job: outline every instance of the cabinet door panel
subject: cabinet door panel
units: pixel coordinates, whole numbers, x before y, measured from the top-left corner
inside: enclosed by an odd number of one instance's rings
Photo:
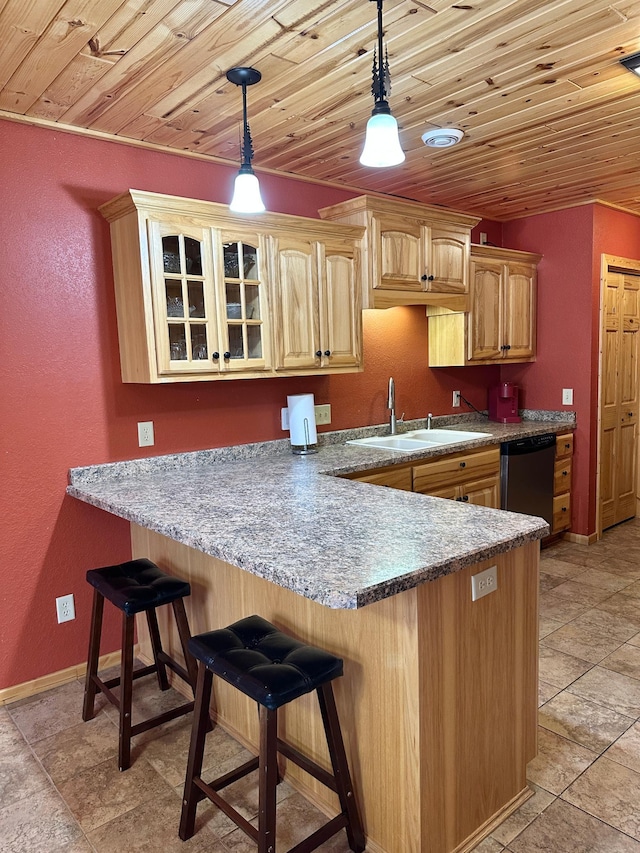
[[[319,366],[320,360],[316,353],[320,348],[318,289],[316,258],[312,241],[285,237],[275,240],[275,265],[273,303],[276,316],[275,331],[276,369],[301,369]]]
[[[374,263],[373,286],[385,289],[396,289],[420,291],[424,288],[421,280],[424,264],[422,240],[422,230],[420,223],[408,217],[377,216],[373,219],[374,237]]]
[[[333,367],[360,366],[362,359],[361,322],[361,293],[358,284],[360,279],[359,260],[359,250],[348,244],[341,245],[329,243],[319,245],[320,291],[320,349],[323,353],[321,365]]]
[[[429,229],[429,246],[427,260],[427,275],[433,275],[433,279],[426,282],[426,289],[431,292],[454,293],[467,293],[469,289],[468,272],[469,264],[470,238],[468,230],[461,230],[433,225]]]
[[[157,367],[158,373],[164,375],[183,373],[218,373],[219,361],[212,357],[219,349],[219,335],[217,323],[217,309],[209,229],[177,223],[148,220],[151,279],[154,297],[153,315],[154,319]]]
[[[502,291],[504,268],[502,264],[485,261],[473,261],[471,267],[471,308],[469,320],[469,361],[482,360],[495,360],[502,357],[501,345],[503,336],[502,323]]]
[[[533,357],[535,353],[535,319],[536,305],[535,270],[525,265],[510,264],[507,271],[504,294],[504,329],[503,342],[508,348],[505,352],[505,358],[526,358]]]
[[[468,481],[460,486],[462,500],[471,504],[476,505],[499,509],[500,507],[500,482],[498,474],[491,477],[479,480]]]

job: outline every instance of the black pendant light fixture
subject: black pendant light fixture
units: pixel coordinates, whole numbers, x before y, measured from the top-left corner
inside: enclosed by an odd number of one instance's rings
[[[399,141],[397,120],[391,114],[387,98],[390,93],[391,86],[387,51],[383,49],[383,35],[382,12],[383,0],[369,0],[377,3],[377,53],[374,49],[372,93],[375,101],[372,115],[367,124],[365,143],[360,159],[362,165],[379,168],[397,165],[403,162],[405,157]]]
[[[232,83],[242,87],[243,111],[243,136],[241,146],[241,167],[235,180],[233,197],[229,207],[233,212],[248,213],[258,213],[266,211],[261,197],[259,183],[251,165],[252,158],[254,153],[247,114],[247,101],[246,90],[248,86],[258,83],[261,79],[261,73],[252,67],[237,67],[227,71],[226,77]]]

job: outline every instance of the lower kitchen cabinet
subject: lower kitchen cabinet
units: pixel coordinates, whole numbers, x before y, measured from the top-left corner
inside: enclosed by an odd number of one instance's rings
[[[362,371],[362,270],[359,258],[363,228],[287,215],[267,213],[253,219],[231,213],[226,205],[133,190],[129,190],[99,208],[110,224],[122,378],[124,382],[157,383],[322,373]]]
[[[554,488],[552,534],[559,533],[571,527],[571,489],[573,442],[573,435],[572,433],[557,436],[556,447],[556,455],[554,473]]]
[[[492,508],[500,509],[500,446],[483,447],[476,451],[463,451],[436,458],[417,465],[409,463],[348,475],[348,479],[396,488]]]

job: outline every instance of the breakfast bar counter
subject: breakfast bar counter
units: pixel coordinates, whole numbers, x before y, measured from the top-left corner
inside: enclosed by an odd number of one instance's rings
[[[190,620],[193,634],[223,626],[256,612],[284,630],[343,657],[345,676],[335,685],[338,707],[370,852],[378,853],[461,853],[472,848],[531,794],[526,785],[526,765],[536,754],[537,673],[537,604],[539,541],[549,530],[544,520],[343,479],[339,475],[407,460],[406,455],[339,444],[323,446],[315,456],[292,457],[286,441],[266,443],[72,469],[68,494],[131,521],[133,557],[145,556],[191,583]],[[216,684],[215,712],[222,726],[247,745],[255,747],[258,738],[256,707],[224,684]],[[326,749],[311,697],[304,697],[289,708],[284,719],[288,740],[305,744],[319,762],[327,764]],[[291,765],[284,776],[329,814],[338,802],[308,776]],[[491,594],[471,602],[471,576],[496,565],[497,587]],[[549,431],[549,423],[519,424],[520,434]],[[496,427],[493,444],[517,433],[517,428]],[[141,657],[149,656],[149,641],[140,627]],[[179,656],[178,638],[170,638],[170,652]]]

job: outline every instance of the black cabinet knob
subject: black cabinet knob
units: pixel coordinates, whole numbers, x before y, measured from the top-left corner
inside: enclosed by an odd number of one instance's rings
[[[227,350],[224,354],[224,359],[226,360],[230,359],[231,355],[232,354],[228,351]]]
[[[505,348],[506,350],[510,350],[511,348],[511,346],[510,345],[506,345]]]
[[[331,351],[327,349],[326,351],[325,349],[324,355],[327,357],[331,356]]]
[[[218,360],[220,357],[219,351],[218,353],[217,351],[212,353],[212,360]]]
[[[456,497],[455,500],[458,501],[462,501],[462,498],[460,497]]]
[[[322,356],[322,352],[321,350],[317,350],[315,354],[317,356],[315,357],[321,358]]]
[[[463,461],[459,463],[459,464],[461,468],[465,468],[466,466],[466,462]]]
[[[463,502],[468,502],[469,498],[468,495],[464,495],[462,498]]]
[[[434,280],[434,276],[433,275],[429,275],[425,274],[421,276],[421,280],[424,281],[432,281]]]

